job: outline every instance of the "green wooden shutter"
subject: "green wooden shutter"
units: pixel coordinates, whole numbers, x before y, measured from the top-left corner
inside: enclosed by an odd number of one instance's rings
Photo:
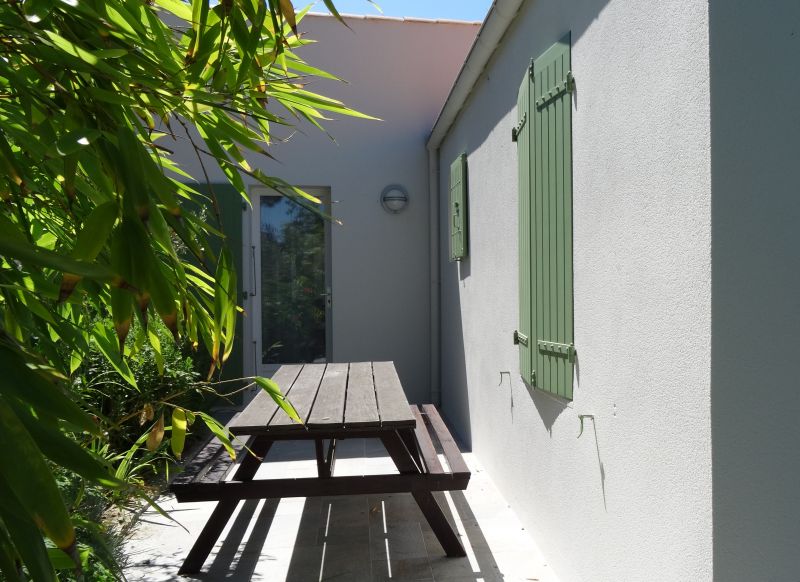
[[[534,61],[531,106],[534,122],[534,209],[536,238],[535,243],[536,266],[535,277],[536,299],[534,315],[536,343],[535,352],[536,386],[551,393],[571,399],[573,390],[574,341],[573,322],[572,190],[571,123],[571,74],[570,37],[568,35]]]
[[[531,244],[532,240],[531,189],[530,114],[529,108],[530,83],[529,74],[526,72],[518,93],[517,122],[513,135],[518,145],[519,195],[518,216],[519,238],[519,326],[516,336],[516,341],[519,345],[520,373],[526,383],[533,384],[532,351],[532,297],[531,280],[533,255]]]
[[[528,119],[529,135],[520,146],[520,173],[525,164],[529,166],[529,183],[520,182],[520,211],[530,223],[525,236],[532,236],[529,243],[520,235],[520,271],[530,268],[530,279],[520,283],[520,298],[530,308],[530,315],[531,383],[535,387],[569,399],[573,396],[573,372],[575,356],[573,321],[572,191],[571,110],[572,80],[569,33],[534,61],[529,73]],[[530,299],[522,292],[526,282],[530,290]],[[523,147],[530,147],[529,154],[522,160]],[[528,315],[520,309],[521,317]],[[520,137],[526,132],[524,126]]]
[[[450,170],[449,206],[450,210],[450,261],[459,261],[467,257],[467,184],[466,155],[461,153],[451,165]]]

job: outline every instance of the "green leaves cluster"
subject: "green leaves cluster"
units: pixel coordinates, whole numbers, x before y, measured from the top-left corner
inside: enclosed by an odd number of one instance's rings
[[[306,64],[294,51],[307,42],[297,31],[303,12],[296,14],[290,0],[41,0],[10,0],[0,3],[0,383],[0,571],[9,579],[52,580],[55,572],[42,533],[80,566],[73,521],[59,494],[51,471],[54,464],[108,487],[122,487],[122,483],[99,458],[76,444],[74,435],[102,435],[117,419],[106,418],[69,391],[69,379],[92,349],[99,349],[132,390],[138,390],[128,362],[138,355],[126,338],[136,319],[145,332],[142,337],[158,355],[161,348],[156,334],[147,332],[150,319],[159,318],[173,334],[208,352],[211,363],[209,376],[220,370],[232,349],[236,316],[236,273],[222,233],[196,209],[207,208],[213,218],[218,202],[191,186],[207,176],[189,176],[172,157],[177,149],[194,151],[203,163],[217,163],[236,190],[245,195],[245,178],[275,188],[299,204],[317,210],[316,198],[250,165],[254,155],[267,155],[272,125],[305,120],[319,126],[327,113],[359,115],[339,102],[308,91],[308,77],[333,77]],[[171,416],[172,442],[177,456],[193,414],[176,407]],[[275,385],[262,384],[290,414],[294,411]],[[202,418],[226,442],[229,435],[211,419]]]

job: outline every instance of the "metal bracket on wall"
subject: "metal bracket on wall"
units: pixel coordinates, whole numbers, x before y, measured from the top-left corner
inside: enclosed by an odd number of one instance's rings
[[[525,113],[515,128],[512,128],[512,142],[516,142],[518,138],[519,134],[527,121],[527,113]]]
[[[577,437],[579,439],[584,431],[584,419],[591,419],[594,424],[594,415],[588,414],[583,414],[578,417],[580,421],[580,430],[579,434]]]

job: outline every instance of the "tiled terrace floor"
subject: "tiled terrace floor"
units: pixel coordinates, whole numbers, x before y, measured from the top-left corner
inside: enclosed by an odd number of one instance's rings
[[[447,558],[410,495],[405,494],[274,500],[253,500],[242,502],[196,580],[207,580],[316,582],[326,580],[349,582],[396,580],[487,582],[503,581],[556,582],[535,544],[471,453],[464,456],[473,473],[467,491],[437,494],[439,502],[450,511],[467,552],[467,558]],[[150,582],[181,579],[175,573],[213,508],[213,503],[177,504],[171,496],[159,501],[189,532],[151,511],[145,514],[125,548],[129,561],[125,573],[129,580]],[[394,466],[379,441],[347,440],[337,445],[336,475],[393,472]],[[316,476],[312,443],[277,443],[256,477],[299,476]]]

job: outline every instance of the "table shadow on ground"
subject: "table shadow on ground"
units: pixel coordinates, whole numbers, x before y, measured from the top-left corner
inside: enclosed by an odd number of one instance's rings
[[[463,492],[449,492],[450,503],[444,493],[434,494],[453,525],[455,520],[450,509],[454,508],[465,536],[461,538],[469,555],[463,558],[447,558],[410,494],[306,498],[294,540],[284,539],[284,543],[293,543],[288,564],[265,544],[268,530],[274,519],[278,505],[275,500],[243,502],[231,528],[218,551],[206,565],[206,570],[192,578],[209,582],[232,580],[284,580],[288,582],[304,582],[333,580],[354,582],[371,581],[437,580],[497,582],[505,580]]]

